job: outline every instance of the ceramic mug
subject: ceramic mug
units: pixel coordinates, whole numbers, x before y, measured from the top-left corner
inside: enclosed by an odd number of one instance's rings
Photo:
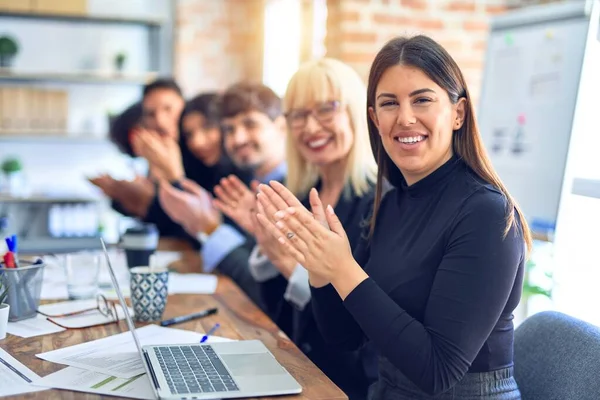
[[[134,312],[134,317],[136,321],[145,322],[152,322],[161,320],[167,302],[168,292],[168,270],[165,268],[135,267],[130,269],[130,279],[131,299]]]

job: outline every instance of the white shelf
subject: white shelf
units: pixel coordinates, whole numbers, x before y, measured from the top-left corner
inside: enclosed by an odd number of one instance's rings
[[[0,68],[0,81],[44,81],[65,82],[88,83],[134,84],[145,84],[155,79],[158,74],[154,72],[139,74],[123,74],[112,71],[83,71],[68,73],[60,72],[22,71],[6,68]]]
[[[40,143],[63,143],[96,144],[110,143],[107,137],[99,137],[89,133],[82,133],[78,134],[72,133],[44,133],[44,134],[32,132],[10,132],[0,131],[0,142],[12,142],[27,143],[31,142]]]
[[[26,12],[19,12],[3,10],[0,10],[0,17],[8,17],[25,19],[46,20],[53,20],[85,23],[108,24],[126,24],[143,25],[151,27],[160,27],[164,22],[163,20],[156,18],[132,17],[125,17],[117,15],[87,15],[66,14],[48,13]]]

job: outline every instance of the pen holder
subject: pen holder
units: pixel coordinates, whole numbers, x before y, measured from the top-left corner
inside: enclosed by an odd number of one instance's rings
[[[41,263],[37,264],[28,261],[20,260],[19,262],[20,268],[6,268],[4,264],[0,262],[0,279],[2,279],[4,285],[8,285],[8,296],[6,301],[10,306],[9,321],[13,322],[35,317],[39,306],[45,264]]]

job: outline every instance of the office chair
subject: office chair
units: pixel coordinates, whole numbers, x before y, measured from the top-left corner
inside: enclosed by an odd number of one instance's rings
[[[515,376],[524,400],[600,400],[600,328],[570,316],[555,311],[546,311],[534,315],[526,319],[515,331],[514,356]]]

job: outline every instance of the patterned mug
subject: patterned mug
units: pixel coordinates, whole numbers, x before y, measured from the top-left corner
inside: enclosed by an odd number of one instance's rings
[[[136,321],[145,322],[152,322],[161,320],[167,302],[168,292],[168,270],[163,268],[135,267],[130,270],[130,279],[131,299],[134,312],[134,317]]]

